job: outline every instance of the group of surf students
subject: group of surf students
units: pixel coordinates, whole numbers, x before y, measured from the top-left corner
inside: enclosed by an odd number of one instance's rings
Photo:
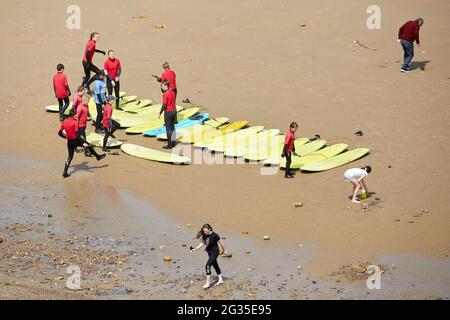
[[[104,133],[103,145],[102,150],[108,152],[107,144],[109,137],[114,137],[114,131],[120,127],[119,123],[112,119],[113,105],[115,101],[115,109],[121,110],[120,105],[120,78],[122,71],[120,60],[116,58],[113,50],[107,50],[108,57],[104,63],[104,69],[100,69],[93,64],[93,58],[96,51],[106,56],[106,51],[98,50],[96,46],[99,36],[98,32],[93,32],[86,46],[82,62],[84,74],[83,80],[76,93],[68,117],[65,116],[71,94],[63,64],[57,64],[57,72],[53,79],[54,94],[58,101],[60,119],[61,123],[58,135],[67,140],[68,157],[64,165],[63,178],[69,177],[68,170],[71,162],[78,147],[82,147],[86,156],[94,156],[98,161],[106,157],[106,153],[98,155],[93,146],[87,143],[86,134],[87,121],[91,118],[88,107],[92,94],[96,105],[97,116],[94,122],[96,133]],[[160,84],[162,95],[162,105],[158,115],[159,119],[164,112],[164,123],[166,128],[168,143],[162,148],[169,149],[175,147],[172,138],[175,134],[175,127],[177,120],[176,100],[177,96],[176,75],[167,62],[163,64],[164,71],[161,76],[152,75]],[[204,224],[198,233],[196,238],[202,240],[196,248],[191,247],[192,253],[204,246],[209,256],[205,267],[207,281],[202,288],[206,289],[211,286],[211,266],[215,269],[218,276],[218,282],[214,285],[219,285],[223,283],[222,273],[217,261],[218,257],[225,252],[224,243],[209,224]],[[352,202],[359,203],[357,197],[358,191],[365,198],[367,188],[364,179],[372,170],[370,166],[348,169],[344,174],[344,179],[353,184]],[[299,127],[296,122],[292,122],[287,130],[281,157],[286,157],[285,178],[295,178],[290,168],[293,156],[299,156],[295,150],[295,135]],[[90,91],[90,86],[93,82],[94,92]],[[92,78],[90,72],[94,72]]]
[[[97,115],[93,123],[96,133],[104,134],[102,151],[106,152],[110,151],[107,147],[109,137],[115,138],[114,132],[120,127],[120,123],[112,119],[114,100],[115,102],[115,109],[120,110],[120,77],[122,73],[121,61],[116,57],[114,50],[103,51],[95,48],[100,37],[99,32],[92,32],[85,48],[82,63],[84,75],[81,85],[77,89],[68,118],[65,114],[70,102],[71,92],[66,74],[64,74],[64,65],[60,63],[57,67],[57,72],[53,78],[53,89],[58,102],[59,113],[61,124],[59,135],[67,140],[68,156],[64,166],[63,177],[69,177],[68,168],[73,158],[74,152],[78,151],[77,147],[83,147],[85,156],[96,156],[98,161],[106,155],[98,155],[92,146],[87,143],[86,134],[87,121],[92,118],[90,114],[88,105],[92,95],[96,106]],[[169,63],[165,62],[163,66],[164,71],[160,77],[153,75],[161,84],[162,98],[163,102],[159,114],[159,119],[164,112],[164,122],[167,130],[168,144],[162,148],[171,149],[174,145],[172,138],[175,134],[175,125],[177,121],[176,102],[177,90],[175,73],[170,67]],[[95,52],[109,55],[104,63],[104,69],[99,69],[93,62]],[[93,82],[93,91],[89,88]]]

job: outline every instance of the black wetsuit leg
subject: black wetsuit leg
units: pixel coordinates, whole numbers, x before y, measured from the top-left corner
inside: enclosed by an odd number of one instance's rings
[[[68,157],[65,163],[63,175],[64,177],[68,177],[68,169],[73,158],[75,149],[77,147],[78,143],[77,139],[72,139],[74,140],[68,139],[67,141]]]
[[[107,146],[107,143],[108,139],[112,132],[111,128],[106,128],[105,126],[105,133],[103,141],[103,148],[104,152]]]
[[[175,131],[175,125],[177,118],[177,114],[176,110],[172,110],[164,113],[164,117],[166,132],[167,137],[168,141],[168,146],[171,147],[173,146],[172,137],[175,137],[176,132]]]
[[[120,96],[120,81],[115,81],[115,85],[116,84],[114,88],[116,100],[116,109],[119,109],[119,104],[120,100],[119,102]]]
[[[83,61],[83,67],[85,75],[84,79],[83,80],[82,85],[86,87],[89,87],[92,82],[96,80],[96,77],[100,71],[101,70],[97,67],[91,62],[87,62]],[[90,77],[91,73],[91,71],[95,73],[95,74],[92,78]]]
[[[213,266],[216,271],[216,272],[219,276],[221,273],[221,271],[217,261],[217,259],[219,255],[219,250],[220,249],[216,248],[209,251],[208,250],[208,255],[209,257],[205,267],[206,273],[207,275],[211,275],[211,266]]]
[[[286,163],[285,172],[285,176],[287,176],[291,175],[290,167],[291,163],[291,159],[292,153],[290,152],[288,152],[285,154],[286,158]]]
[[[101,123],[103,117],[103,113],[102,104],[96,104],[97,114],[96,120],[95,122],[95,126],[96,130],[100,130],[102,126]]]

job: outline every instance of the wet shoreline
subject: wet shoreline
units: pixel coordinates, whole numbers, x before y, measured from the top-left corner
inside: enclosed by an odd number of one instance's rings
[[[194,226],[182,225],[160,212],[146,201],[138,198],[126,190],[101,185],[91,179],[89,174],[72,176],[70,181],[55,183],[48,181],[48,185],[30,185],[28,177],[33,176],[38,177],[49,169],[48,164],[17,157],[0,156],[1,169],[8,169],[11,178],[3,179],[1,185],[0,226],[2,241],[0,245],[0,274],[11,280],[3,280],[0,286],[11,288],[13,278],[37,288],[53,289],[55,295],[48,298],[58,298],[71,291],[66,288],[67,267],[74,264],[81,268],[81,289],[76,292],[84,298],[93,299],[315,299],[352,299],[413,298],[448,299],[449,277],[446,273],[450,260],[431,260],[412,255],[396,255],[379,258],[388,265],[382,276],[383,290],[368,290],[365,283],[368,276],[364,272],[351,279],[354,267],[343,268],[341,274],[312,277],[304,271],[303,266],[315,258],[313,251],[315,244],[305,244],[300,247],[283,247],[271,245],[269,240],[258,243],[244,235],[228,234],[218,228],[217,232],[223,237],[228,251],[232,254],[231,258],[220,257],[219,261],[226,283],[220,287],[203,290],[205,252],[190,253],[188,247],[197,243],[193,238],[197,230]],[[435,277],[424,277],[423,268],[435,272]],[[171,256],[172,261],[164,262],[164,256]],[[9,298],[21,299],[21,293]]]

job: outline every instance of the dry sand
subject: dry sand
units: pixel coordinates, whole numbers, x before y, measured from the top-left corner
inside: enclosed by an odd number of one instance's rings
[[[41,179],[65,187],[69,196],[73,187],[71,180],[88,173],[90,180],[108,187],[126,189],[183,224],[191,223],[196,227],[207,221],[221,231],[236,235],[246,230],[250,239],[261,245],[263,235],[270,234],[272,246],[297,247],[299,243],[313,243],[315,258],[304,266],[304,271],[319,277],[337,270],[342,265],[359,261],[376,261],[381,255],[400,254],[415,254],[428,258],[447,259],[449,251],[449,199],[446,195],[449,182],[449,132],[450,40],[448,36],[450,12],[448,1],[378,1],[382,15],[382,29],[371,31],[366,28],[366,2],[330,1],[239,2],[177,1],[162,3],[154,1],[135,1],[79,2],[82,12],[82,30],[72,31],[65,28],[67,2],[42,1],[28,2],[3,1],[0,33],[5,44],[1,53],[3,75],[1,82],[0,153],[53,162],[58,169]],[[65,144],[56,134],[58,127],[57,116],[43,112],[43,105],[55,104],[50,81],[57,63],[64,62],[73,92],[82,78],[81,57],[88,35],[92,30],[101,32],[100,49],[114,48],[123,65],[122,90],[160,103],[160,91],[151,74],[161,72],[161,62],[169,61],[177,73],[180,100],[189,97],[192,102],[203,106],[213,116],[223,116],[284,130],[293,119],[300,123],[300,136],[311,136],[318,132],[330,144],[340,142],[349,143],[351,148],[367,147],[372,150],[368,157],[341,168],[317,174],[297,174],[296,178],[286,182],[281,173],[267,177],[259,174],[260,165],[195,165],[178,167],[150,162],[124,155],[107,157],[101,164],[77,154],[73,163],[77,170],[68,181],[60,178],[66,153]],[[349,202],[350,186],[342,180],[345,168],[370,164],[374,171],[367,180],[368,186],[382,201],[382,206],[365,211]],[[420,67],[408,74],[399,73],[402,51],[396,40],[397,31],[403,21],[423,16],[426,21],[421,31],[422,48],[416,48],[415,66]],[[161,149],[161,142],[118,132],[117,137],[122,140]],[[352,43],[356,39],[379,50],[371,51]],[[298,201],[304,202],[303,208],[293,208],[292,203]],[[361,129],[365,135],[357,139],[352,133]],[[95,63],[102,66],[103,57],[97,53]],[[167,29],[156,29],[152,25],[166,23]],[[428,210],[429,214],[413,217],[420,210]],[[135,19],[143,14],[149,19]]]

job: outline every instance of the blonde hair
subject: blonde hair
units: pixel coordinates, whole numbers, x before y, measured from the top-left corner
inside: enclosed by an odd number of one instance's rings
[[[82,97],[82,103],[86,105],[89,104],[90,98],[90,96],[86,94],[85,93]]]

